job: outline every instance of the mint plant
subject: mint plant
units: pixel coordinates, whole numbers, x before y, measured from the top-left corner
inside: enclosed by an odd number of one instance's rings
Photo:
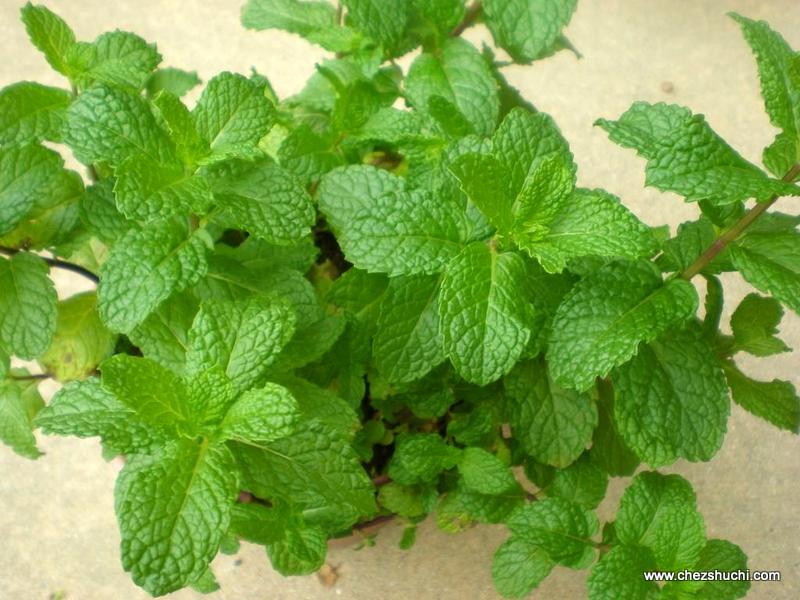
[[[207,592],[218,587],[209,566],[217,552],[235,552],[241,539],[263,545],[274,568],[285,575],[309,574],[323,566],[328,541],[392,516],[404,525],[403,548],[414,545],[416,525],[430,516],[444,531],[457,532],[476,523],[503,523],[510,532],[490,566],[498,591],[509,598],[528,595],[556,565],[589,570],[590,599],[740,598],[749,590],[746,581],[647,582],[643,571],[746,570],[747,556],[732,542],[708,538],[689,482],[654,471],[678,460],[709,461],[722,445],[732,401],[783,430],[799,431],[800,403],[791,382],[752,380],[734,362],[740,352],[764,357],[790,350],[777,336],[784,306],[800,313],[800,218],[773,210],[778,198],[800,194],[800,57],[767,23],[732,14],[756,55],[766,110],[780,132],[763,154],[765,170],[745,160],[700,116],[681,106],[636,102],[620,118],[597,120],[613,141],[646,159],[646,184],[698,203],[700,216],[670,232],[648,226],[605,190],[578,187],[574,157],[554,121],[520,96],[501,73],[508,63],[487,45],[480,51],[460,35],[481,22],[510,61],[525,64],[573,47],[562,33],[577,5],[570,0],[344,0],[336,6],[323,1],[248,0],[241,15],[245,28],[288,30],[331,52],[298,95],[279,100],[264,75],[223,73],[211,79],[191,109],[180,97],[201,82],[194,73],[163,66],[157,48],[131,33],[115,31],[80,42],[66,23],[44,6],[24,5],[21,17],[33,44],[66,80],[63,89],[25,81],[0,90],[0,436],[20,456],[39,456],[34,432],[100,438],[105,457],[125,457],[115,490],[123,569],[155,597],[188,586]],[[719,329],[725,295],[719,274],[737,271],[756,289],[733,311],[730,336]],[[595,513],[611,477],[632,477],[614,520],[601,528]],[[66,268],[96,284],[96,290],[59,300],[48,273]],[[46,406],[36,387],[49,376],[65,384]],[[64,167],[67,150],[86,168],[84,176]],[[406,74],[393,60],[418,50]],[[23,368],[11,359],[35,360],[40,368]]]

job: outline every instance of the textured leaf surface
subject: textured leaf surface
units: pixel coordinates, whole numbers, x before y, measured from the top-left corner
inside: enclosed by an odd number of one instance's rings
[[[559,272],[564,269],[570,259],[588,256],[635,259],[653,254],[656,249],[655,240],[649,228],[640,221],[613,196],[601,190],[579,190],[567,197],[547,228],[547,232],[538,239],[530,241],[517,237],[520,247],[536,258],[548,272]]]
[[[401,440],[398,444],[389,466],[389,474],[392,479],[403,485],[413,485],[419,483],[425,483],[431,480],[444,470],[454,467],[459,459],[460,453],[456,448],[447,445],[443,439],[437,434],[414,434]]]
[[[186,350],[188,345],[188,332],[198,309],[197,301],[189,293],[175,294],[164,302],[139,325],[128,334],[132,342],[143,351],[144,356],[155,360],[173,372],[181,373],[184,367]]]
[[[58,306],[56,330],[51,345],[38,360],[45,371],[51,374],[59,381],[65,381],[73,379],[83,379],[89,376],[95,369],[113,350],[115,338],[101,321],[96,309],[96,295],[93,291],[73,296],[66,300],[60,302]]]
[[[300,416],[300,407],[290,392],[282,386],[268,382],[263,388],[246,390],[230,408],[226,414],[221,425],[222,438],[261,443],[269,443],[286,436],[292,432]]]
[[[130,572],[135,582],[153,595],[162,595],[178,589],[201,576],[217,551],[222,533],[226,531],[230,520],[230,511],[239,489],[232,456],[225,446],[210,446],[205,442],[199,444],[192,440],[180,440],[167,445],[161,453],[152,456],[138,455],[129,459],[117,480],[115,502],[122,540],[121,544],[123,568]]]
[[[333,170],[322,178],[317,194],[320,208],[331,226],[338,230],[345,229],[354,216],[360,212],[366,212],[376,198],[404,191],[406,187],[406,180],[385,170],[365,165],[351,165]]]
[[[317,422],[313,421],[302,425],[296,433],[282,440],[260,447],[237,444],[235,448],[237,459],[243,474],[243,484],[261,498],[280,498],[295,508],[304,510],[307,517],[334,531],[340,531],[355,522],[358,518],[371,516],[375,511],[374,488],[346,437],[336,433]]]
[[[148,450],[155,444],[161,444],[168,440],[169,432],[165,429],[143,420],[137,415],[136,408],[120,400],[110,391],[102,387],[98,378],[92,378],[87,380],[69,382],[56,394],[48,406],[37,415],[36,423],[45,433],[83,437],[100,437],[105,445],[120,453],[134,453]]]
[[[335,225],[347,219],[348,209],[339,210],[339,206],[328,201],[322,205],[323,212],[330,218],[338,235],[338,239],[348,259],[358,267],[371,272],[382,272],[392,275],[431,274],[440,271],[461,249],[466,226],[463,214],[455,201],[435,196],[429,192],[416,191],[410,192],[387,193],[373,198],[369,206],[355,212],[345,226]]]
[[[729,246],[730,255],[734,266],[746,280],[759,290],[769,293],[800,315],[800,233],[793,230],[773,233],[751,233]]]
[[[589,600],[656,600],[661,597],[658,585],[654,582],[647,582],[641,573],[655,568],[654,560],[650,552],[642,549],[625,546],[617,546],[603,556],[600,560],[592,569],[588,579]]]
[[[35,6],[29,2],[23,8],[21,12],[22,19],[32,43],[42,52],[50,65],[57,71],[68,76],[70,72],[68,61],[70,52],[77,42],[74,33],[62,19],[44,6]]]
[[[202,82],[195,71],[186,71],[171,67],[157,69],[148,79],[146,86],[146,92],[149,97],[155,97],[161,92],[166,91],[178,97],[182,97],[189,91]]]
[[[504,383],[508,398],[508,416],[514,435],[519,441],[524,451],[541,462],[561,468],[570,464],[582,453],[590,441],[598,420],[597,409],[587,394],[562,389],[551,380],[542,361],[529,361],[521,363],[505,377]]]
[[[797,53],[793,51],[781,35],[775,31],[764,21],[756,21],[732,12],[731,16],[740,26],[745,38],[753,51],[757,61],[762,95],[771,123],[782,131],[764,152],[764,162],[776,176],[782,176],[800,157],[800,73],[797,69]]]
[[[439,278],[435,276],[411,276],[391,279],[381,304],[381,310],[373,343],[373,359],[378,370],[390,381],[400,383],[413,381],[422,377],[446,359],[443,350],[438,306]]]
[[[80,85],[85,86],[95,82],[101,82],[137,94],[145,85],[151,74],[161,61],[161,57],[154,44],[149,44],[139,36],[132,33],[117,30],[102,34],[92,43],[79,42],[69,54],[71,79]]]
[[[205,230],[199,229],[190,233],[186,225],[172,221],[162,221],[140,229],[131,229],[118,241],[101,270],[101,282],[98,289],[98,310],[102,319],[111,330],[127,333],[145,320],[159,304],[174,293],[182,291],[204,276],[207,268],[206,253],[211,243]]]
[[[343,0],[343,4],[348,10],[348,20],[357,28],[383,46],[386,51],[392,55],[402,50],[401,46],[408,19],[408,2],[404,0]]]
[[[730,390],[732,399],[746,410],[780,428],[797,433],[800,429],[800,399],[792,382],[775,379],[769,382],[755,380],[748,377],[731,363],[725,363],[723,367]]]
[[[296,178],[278,165],[260,160],[242,171],[235,169],[230,173],[213,181],[214,192],[220,206],[225,210],[223,219],[261,239],[271,243],[288,245],[295,242],[307,234],[314,223],[315,215],[311,199]]]
[[[543,113],[534,113],[521,109],[514,109],[507,114],[493,135],[491,154],[466,153],[455,160],[450,167],[466,194],[495,227],[503,233],[510,233],[514,225],[515,215],[519,214],[523,222],[531,219],[525,212],[536,212],[533,206],[547,206],[553,199],[537,197],[542,188],[540,184],[545,184],[545,191],[552,192],[549,186],[556,177],[561,177],[560,168],[564,166],[567,170],[566,180],[554,189],[558,191],[573,182],[575,168],[569,147],[551,118]],[[554,170],[539,171],[543,164],[550,161]]]
[[[679,457],[694,461],[707,461],[714,455],[721,445],[726,430],[730,407],[725,378],[711,346],[704,338],[699,327],[693,326],[686,329],[672,332],[667,336],[640,348],[637,356],[614,372],[612,378],[617,395],[614,404],[614,418],[620,433],[628,445],[645,462],[653,466],[670,464]]]
[[[0,259],[0,347],[9,355],[15,355],[24,359],[32,359],[46,350],[49,345],[56,330],[57,300],[54,286],[48,275],[49,267],[41,258],[32,254],[21,252],[8,259]]]
[[[555,565],[545,552],[535,545],[523,540],[512,537],[501,545],[494,554],[492,565],[492,579],[498,591],[505,597],[517,598],[526,596],[545,579]]]
[[[141,156],[132,156],[122,162],[115,172],[116,180],[114,190],[118,208],[130,219],[151,221],[166,217],[205,213],[214,200],[210,185],[203,176],[187,174],[181,164],[159,164]]]
[[[693,115],[687,108],[662,103],[652,104],[637,102],[616,121],[598,120],[597,124],[608,132],[611,140],[622,146],[635,149],[637,153],[648,161],[646,169],[646,184],[664,191],[672,191],[684,196],[687,201],[705,201],[715,204],[727,204],[751,198],[763,201],[775,195],[800,195],[800,189],[790,184],[769,178],[756,166],[746,161],[710,128],[702,115]]]
[[[558,48],[562,29],[568,24],[577,5],[577,0],[486,0],[483,5],[487,24],[494,37],[496,44],[508,52],[516,62],[527,63],[548,55]]]
[[[63,171],[63,162],[60,156],[51,150],[39,145],[32,144],[0,150],[0,236],[9,232],[31,211],[35,204],[48,189],[49,183]]]
[[[506,524],[514,537],[528,542],[539,547],[554,561],[565,566],[575,566],[585,563],[586,557],[595,554],[589,540],[598,530],[598,521],[594,514],[578,505],[559,498],[546,498],[526,505],[512,514]]]
[[[659,272],[650,262],[613,262],[581,280],[569,293],[558,310],[553,322],[551,343],[547,355],[550,372],[555,382],[562,386],[583,390],[591,386],[595,378],[607,375],[612,368],[629,360],[636,352],[640,342],[652,340],[671,327],[689,319],[695,312],[698,301],[696,291],[690,283],[684,280],[676,279],[663,283]]]
[[[478,493],[491,495],[498,494],[519,486],[510,468],[496,456],[481,448],[470,447],[465,449],[463,454],[458,464],[458,468],[463,478],[465,486]]]
[[[171,427],[190,418],[192,410],[184,381],[162,366],[150,359],[122,354],[117,354],[103,363],[101,367],[103,388],[109,391],[118,399],[135,410],[138,417],[148,423],[158,426]]]
[[[45,140],[57,141],[61,140],[61,131],[66,120],[66,110],[72,100],[68,91],[31,82],[20,82],[9,86],[0,91],[0,146]]]
[[[410,67],[406,81],[406,97],[411,105],[423,112],[428,112],[433,98],[443,99],[466,119],[472,131],[480,135],[489,135],[493,132],[497,122],[499,111],[499,103],[494,81],[489,70],[477,49],[467,41],[456,38],[445,40],[437,55],[426,53],[421,54]]]
[[[483,386],[508,372],[521,355],[530,336],[531,309],[524,295],[525,266],[521,258],[513,253],[498,253],[481,242],[476,242],[466,248],[448,264],[443,281],[439,303],[445,351],[458,372],[470,382]]]
[[[189,332],[188,347],[186,360],[188,373],[195,373],[214,366],[220,366],[239,389],[247,389],[260,379],[283,347],[290,339],[294,331],[295,320],[290,307],[286,302],[276,298],[256,296],[238,303],[226,302],[208,302],[203,305]]]
[[[84,91],[70,106],[64,131],[64,141],[73,151],[78,159],[85,164],[106,161],[114,167],[130,156],[142,154],[155,163],[167,161],[174,151],[166,132],[159,128],[147,102],[142,98],[99,83]]]
[[[565,499],[590,509],[596,508],[605,497],[608,484],[608,474],[599,467],[595,462],[590,459],[588,454],[584,454],[578,460],[567,467],[556,471],[547,491],[548,495]]]
[[[214,153],[219,156],[236,155],[254,150],[259,140],[268,133],[274,122],[276,111],[259,86],[241,75],[223,72],[209,81],[193,111],[198,131],[209,143]]]
[[[791,350],[783,341],[775,336],[778,332],[777,328],[783,316],[783,309],[778,301],[773,298],[765,298],[755,294],[750,294],[743,299],[731,317],[731,326],[734,336],[736,349],[758,356],[766,356]]]
[[[44,403],[37,389],[37,381],[24,381],[0,380],[0,441],[11,447],[19,455],[28,458],[34,459],[42,454],[37,447],[33,431],[34,416],[44,407]]]
[[[728,571],[742,571],[747,570],[747,558],[743,551],[736,545],[725,540],[711,539],[706,544],[701,554],[697,564],[694,568],[699,571],[709,571],[713,570]],[[751,585],[749,581],[711,581],[703,583],[697,592],[700,597],[714,598],[720,600],[734,600],[745,596]]]

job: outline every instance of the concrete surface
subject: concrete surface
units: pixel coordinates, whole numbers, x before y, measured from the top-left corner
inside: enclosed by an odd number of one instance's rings
[[[695,216],[695,210],[672,195],[643,188],[643,161],[613,145],[591,124],[597,116],[616,117],[636,99],[678,102],[706,114],[711,125],[749,160],[758,162],[761,150],[775,135],[762,108],[754,62],[734,23],[724,16],[730,9],[769,21],[800,49],[800,4],[795,0],[583,0],[566,34],[585,57],[580,61],[566,52],[532,67],[510,67],[509,78],[541,109],[552,114],[573,146],[582,185],[603,187],[621,196],[647,223],[673,225]],[[0,540],[0,599],[132,600],[146,597],[120,569],[112,496],[116,467],[102,461],[96,442],[43,437],[40,444],[47,454],[36,462],[25,461],[0,447]],[[391,525],[379,534],[376,548],[332,550],[328,562],[339,571],[335,584],[326,587],[315,577],[284,579],[273,572],[259,547],[245,545],[236,557],[218,557],[213,566],[223,588],[213,599],[255,598],[456,599],[494,598],[489,571],[491,555],[505,536],[501,527],[480,527],[454,538],[427,524],[419,532],[417,546],[405,553],[397,548],[400,529]],[[710,537],[728,538],[744,547],[753,569],[780,569],[783,583],[754,583],[749,598],[800,598],[800,556],[797,470],[800,463],[796,437],[776,430],[734,407],[725,444],[715,460],[706,464],[677,464],[672,470],[686,476],[695,487]],[[115,27],[133,31],[157,43],[167,65],[196,69],[204,80],[223,69],[245,72],[252,66],[268,76],[281,95],[298,91],[322,53],[295,37],[275,32],[245,32],[238,24],[239,1],[163,0],[51,0],[48,5],[66,18],[83,40]],[[0,0],[0,86],[25,78],[58,85],[62,81],[28,43],[17,13],[23,0]],[[558,568],[534,594],[534,598],[585,598],[585,573]],[[760,379],[784,378],[800,385],[800,365],[796,352],[760,361],[745,360],[742,366]],[[800,319],[787,314],[781,332],[791,347],[800,348]],[[599,512],[602,519],[613,515],[625,481],[616,480]],[[749,290],[736,276],[725,280],[729,308]],[[75,292],[82,283],[59,274],[58,283],[62,297]],[[797,199],[786,199],[779,204],[783,211],[798,213]],[[198,596],[185,590],[172,596],[180,600]],[[469,37],[479,40],[484,33],[475,30]]]

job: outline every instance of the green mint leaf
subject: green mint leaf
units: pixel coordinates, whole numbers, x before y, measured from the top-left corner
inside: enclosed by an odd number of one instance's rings
[[[30,253],[21,252],[8,259],[0,259],[0,346],[7,355],[15,355],[23,359],[32,359],[44,352],[50,344],[56,329],[57,303],[56,291],[48,275],[49,267],[45,261]]]
[[[339,207],[329,201],[321,203],[322,210],[331,220],[345,254],[357,267],[372,272],[382,272],[393,275],[430,274],[438,272],[461,250],[466,228],[465,219],[455,200],[449,198],[437,197],[430,193],[421,191],[387,193],[373,198],[370,206],[355,213],[347,225],[340,227],[335,225],[343,220],[348,212],[347,208],[337,213]]]
[[[405,180],[385,170],[363,165],[352,165],[335,169],[322,178],[317,193],[320,209],[325,215],[329,223],[334,229],[341,230],[346,228],[355,215],[369,210],[375,198],[393,193],[396,195],[406,189]]]
[[[71,68],[69,64],[69,55],[76,43],[76,39],[73,31],[63,20],[54,13],[43,6],[32,5],[29,1],[21,10],[22,19],[32,43],[42,52],[50,65],[58,72],[70,76]]]
[[[662,570],[677,571],[693,568],[698,561],[706,542],[705,533],[705,525],[702,517],[694,507],[676,506],[664,511],[659,527],[655,530],[653,551],[657,566]]]
[[[656,249],[655,239],[650,229],[621,204],[618,198],[601,190],[586,190],[578,189],[566,198],[548,226],[546,233],[532,241],[527,241],[524,236],[516,236],[517,243],[532,256],[537,259],[548,272],[559,272],[564,269],[570,259],[590,256],[615,257],[633,259],[652,255]]]
[[[526,505],[514,512],[508,520],[507,525],[514,538],[525,541],[540,548],[555,562],[564,566],[575,567],[586,564],[587,559],[593,557],[595,552],[590,539],[597,531],[599,526],[598,521],[593,513],[571,502],[558,498],[546,498]]]
[[[687,269],[716,239],[716,233],[712,221],[702,215],[697,221],[685,222],[678,226],[677,234],[672,238],[664,242],[662,247],[663,251],[657,262],[662,269],[675,272]],[[703,273],[714,273],[719,272],[719,257],[705,267]]]
[[[434,486],[404,486],[394,482],[390,482],[380,487],[378,497],[379,504],[388,510],[401,516],[409,518],[424,516],[434,509],[438,495]]]
[[[561,388],[550,379],[545,366],[541,360],[521,362],[503,379],[507,396],[507,408],[509,421],[514,435],[525,452],[543,463],[562,468],[567,466],[580,456],[592,438],[592,433],[598,421],[597,409],[588,395]]]
[[[210,184],[204,177],[186,173],[182,165],[178,163],[168,164],[157,163],[142,155],[136,155],[125,159],[115,170],[116,180],[114,191],[118,208],[128,218],[133,220],[152,221],[166,217],[205,213],[214,201]]]
[[[290,514],[285,508],[268,508],[255,504],[237,504],[232,511],[231,529],[238,535],[251,542],[264,545],[274,569],[285,576],[310,574],[318,570],[324,563],[327,552],[327,537],[321,528],[307,525],[301,517]]]
[[[194,424],[198,424],[203,431],[215,430],[227,413],[229,409],[237,399],[238,394],[232,383],[220,366],[215,366],[193,375],[185,381]]]
[[[731,317],[731,325],[737,350],[747,352],[756,356],[767,356],[792,350],[783,342],[774,335],[778,332],[777,328],[783,316],[783,310],[779,302],[772,298],[765,298],[755,294],[749,294],[739,305]]]
[[[0,244],[18,248],[37,249],[52,247],[68,239],[78,224],[81,200],[85,192],[82,179],[76,172],[59,168],[53,171],[48,181],[39,188],[31,209],[26,218],[7,234],[0,238]]]
[[[578,504],[588,509],[595,509],[605,497],[608,484],[608,474],[599,467],[591,458],[591,454],[584,454],[576,461],[564,469],[557,469],[547,491],[548,496],[558,497]]]
[[[726,572],[747,570],[747,557],[738,546],[725,540],[711,539],[706,544],[701,553],[700,558],[694,569],[698,571],[710,571],[717,570]],[[714,598],[720,600],[734,600],[745,596],[751,585],[749,581],[708,581],[703,583],[696,593],[698,597]]]
[[[308,233],[315,220],[315,213],[311,199],[297,178],[279,166],[266,160],[245,164],[237,164],[226,172],[215,173],[212,179],[213,191],[219,207],[223,209],[221,220],[247,231],[256,237],[271,243],[286,245],[293,244]]]
[[[310,236],[295,240],[291,245],[277,245],[268,243],[249,236],[242,244],[235,248],[231,248],[221,245],[216,248],[216,254],[224,256],[228,256],[237,260],[245,267],[254,270],[261,270],[275,268],[286,268],[305,273],[315,264],[320,253]]]
[[[153,359],[173,372],[182,373],[185,363],[186,349],[188,345],[188,332],[198,309],[198,302],[190,293],[182,293],[174,295],[165,301],[140,324],[127,335],[135,345],[140,348],[146,357]]]
[[[515,537],[511,537],[502,544],[495,552],[492,563],[492,579],[498,592],[505,597],[514,598],[520,598],[526,596],[548,576],[555,564],[544,551],[536,545]]]
[[[461,453],[458,449],[448,445],[438,434],[414,434],[403,438],[399,441],[390,463],[388,473],[393,480],[403,485],[412,485],[432,481],[441,471],[454,467],[460,459]]]
[[[548,232],[553,221],[563,209],[565,203],[574,189],[576,177],[574,165],[568,164],[558,155],[552,155],[533,166],[512,208],[514,237],[519,245],[524,248],[530,243],[537,241]],[[579,202],[573,202],[571,208],[575,210]]]
[[[188,374],[196,373],[214,366],[220,366],[238,389],[247,389],[260,380],[269,366],[294,333],[295,319],[287,302],[278,298],[254,296],[250,299],[238,302],[207,302],[203,304],[189,332],[186,360]]]
[[[382,301],[373,344],[373,357],[377,370],[391,382],[403,383],[418,380],[445,360],[442,344],[438,303],[440,278],[436,276],[410,276],[391,279]]]
[[[326,2],[298,0],[249,0],[243,9],[241,19],[243,27],[256,30],[279,29],[300,35],[309,41],[331,51],[340,52],[356,49],[360,42],[360,36],[347,27],[338,26],[336,22],[336,11],[333,6]]]
[[[562,386],[582,390],[589,388],[597,377],[605,377],[613,367],[624,363],[634,356],[640,343],[653,340],[668,329],[691,318],[696,311],[698,301],[695,289],[687,280],[675,279],[664,283],[652,262],[613,262],[581,280],[566,296],[553,321],[551,342],[547,355],[550,372],[555,382]]]
[[[753,198],[762,202],[776,195],[800,195],[800,189],[790,184],[767,177],[759,168],[745,160],[709,127],[702,115],[694,115],[686,108],[676,105],[637,102],[616,121],[601,119],[596,123],[608,132],[610,139],[621,146],[634,149],[648,161],[646,169],[646,184],[664,191],[673,191],[685,197],[686,201],[704,201],[720,205]]]
[[[63,127],[66,120],[66,110],[72,100],[68,91],[27,81],[10,85],[0,91],[0,147],[44,140],[60,141]]]
[[[662,597],[659,586],[654,582],[645,580],[643,572],[655,569],[655,561],[650,551],[646,549],[628,546],[615,546],[607,553],[602,556],[600,560],[592,569],[588,579],[588,594],[589,600],[618,600],[622,598],[633,600],[657,600]]]
[[[120,354],[116,354],[101,365],[102,381],[103,388],[108,391],[125,404],[135,410],[137,417],[146,422],[161,427],[173,427],[179,423],[190,419],[192,412],[185,382],[176,375],[151,359]]]
[[[794,386],[791,382],[775,379],[769,382],[755,380],[748,377],[744,374],[731,362],[724,362],[723,367],[733,401],[749,412],[771,423],[777,427],[796,433],[800,432],[800,398],[797,394]]]
[[[246,390],[229,408],[220,426],[220,436],[224,439],[232,439],[246,442],[269,443],[291,434],[300,416],[300,406],[290,392],[282,386],[268,382],[263,388]]]
[[[436,55],[425,53],[416,58],[409,70],[405,85],[406,98],[413,107],[423,112],[435,111],[436,99],[445,100],[449,106],[451,113],[460,114],[468,125],[469,129],[461,134],[472,133],[488,136],[494,131],[499,116],[499,104],[495,83],[489,70],[477,49],[470,43],[459,38],[445,40]]]
[[[167,92],[180,98],[202,82],[195,71],[186,71],[171,67],[165,67],[157,70],[151,74],[146,83],[146,93],[150,98],[154,98],[161,92]]]
[[[213,153],[211,158],[224,158],[230,156],[251,156],[257,153],[257,142],[269,132],[275,120],[275,107],[265,95],[262,88],[255,83],[240,75],[224,72],[209,81],[193,111],[198,132],[209,143]]]
[[[37,360],[45,371],[60,381],[67,381],[73,379],[86,379],[113,350],[116,339],[101,321],[96,309],[96,294],[92,292],[85,292],[58,303],[56,330],[49,348]]]
[[[418,16],[428,23],[435,27],[440,35],[447,35],[461,22],[465,15],[466,11],[464,0],[411,0],[411,5]]]
[[[524,109],[516,108],[509,112],[498,127],[492,138],[492,154],[466,153],[455,160],[450,167],[467,196],[501,233],[509,234],[513,228],[516,213],[521,212],[521,223],[528,219],[522,217],[540,207],[549,207],[551,200],[546,198],[537,198],[536,193],[542,189],[552,192],[549,186],[553,183],[556,192],[568,186],[570,177],[563,181],[562,167],[574,174],[576,170],[569,147],[551,118],[543,113],[532,113]],[[542,163],[551,160],[555,161],[541,172]],[[559,178],[551,182],[551,177]]]
[[[524,504],[525,498],[524,492],[520,486],[508,487],[505,491],[490,495],[480,493],[468,488],[462,478],[458,483],[457,492],[458,502],[469,518],[478,522],[495,524],[505,522],[514,511]]]
[[[669,515],[670,510],[676,507],[695,508],[695,495],[689,483],[678,475],[665,475],[655,472],[642,472],[637,475],[626,489],[621,499],[614,530],[619,542],[632,546],[641,545],[653,548],[658,537],[660,529],[669,529],[666,519]]]
[[[485,0],[483,4],[486,23],[492,34],[496,44],[508,52],[517,63],[527,63],[549,55],[563,46],[561,32],[568,24],[577,5],[577,0]]]
[[[230,518],[230,511],[238,493],[238,484],[232,456],[226,447],[184,439],[169,444],[160,452],[150,456],[138,455],[129,458],[118,479],[115,494],[115,505],[122,538],[121,545],[123,568],[130,572],[134,581],[152,595],[162,595],[178,589],[202,576],[218,549],[223,532],[227,530]]]
[[[290,371],[317,361],[329,351],[343,334],[347,325],[347,319],[340,315],[328,315],[314,321],[305,323],[297,329],[292,338],[283,349],[270,370],[276,372]]]
[[[739,271],[746,280],[759,290],[769,293],[800,315],[800,234],[795,230],[770,233],[759,233],[751,232],[739,240],[729,246],[730,257],[734,267]]]
[[[355,411],[347,402],[330,391],[317,386],[303,379],[289,375],[281,375],[275,381],[286,388],[296,400],[304,418],[308,420],[316,419],[335,432],[346,437],[351,437],[361,426],[358,416]]]
[[[466,487],[471,490],[481,494],[492,495],[500,494],[513,488],[517,488],[519,485],[511,470],[500,458],[481,448],[470,447],[465,449],[457,465]]]
[[[343,163],[341,156],[331,148],[335,140],[332,136],[319,134],[307,124],[302,124],[290,131],[279,147],[277,156],[281,165],[300,179],[304,184],[309,185],[318,181],[326,173]]]
[[[78,212],[81,225],[92,235],[107,245],[111,245],[135,225],[124,217],[117,208],[113,192],[114,179],[109,178],[94,184],[85,189],[85,193],[79,198],[78,207]]]
[[[98,288],[98,311],[105,324],[113,331],[127,333],[143,322],[160,304],[174,293],[182,291],[204,276],[207,268],[206,253],[212,242],[204,229],[190,232],[185,224],[174,221],[164,221],[151,224],[142,229],[136,228],[130,230],[118,240],[101,270],[101,281]]]
[[[444,349],[459,374],[472,383],[484,385],[496,380],[509,371],[520,357],[531,335],[532,309],[525,297],[523,284],[526,273],[524,262],[519,255],[510,252],[500,253],[481,242],[475,242],[467,247],[447,265],[439,301]]]
[[[194,119],[191,113],[178,96],[167,91],[161,91],[152,101],[152,105],[155,109],[155,114],[160,125],[169,132],[171,138],[175,145],[177,155],[184,164],[193,167],[210,153],[209,143],[201,137],[196,128]]]
[[[139,36],[132,33],[117,30],[102,34],[92,43],[79,42],[71,48],[68,56],[70,73],[70,79],[82,87],[87,87],[93,83],[100,82],[133,93],[138,93],[146,84],[152,73],[161,61],[161,57],[154,44],[149,44]]]
[[[408,18],[408,2],[404,0],[342,0],[343,6],[347,8],[348,18],[347,22],[383,46],[384,51],[391,57],[403,54],[407,50],[409,45],[404,36],[406,30]]]
[[[745,38],[753,51],[757,61],[762,94],[767,112],[773,125],[782,131],[764,152],[764,164],[777,176],[782,176],[800,157],[800,73],[797,69],[797,55],[779,33],[771,29],[765,21],[756,21],[735,13],[729,14],[740,26]]]
[[[678,456],[692,461],[709,460],[720,447],[727,428],[730,405],[725,378],[712,346],[706,341],[699,326],[694,325],[682,330],[671,331],[669,335],[640,348],[637,356],[613,372],[612,379],[616,394],[614,406],[614,418],[620,433],[629,447],[645,462],[653,466],[670,465]]]
[[[99,378],[93,378],[83,381],[73,381],[68,383],[56,393],[49,405],[42,409],[36,417],[36,425],[48,434],[71,435],[84,438],[99,436],[105,446],[116,453],[125,454],[150,451],[154,446],[163,444],[171,437],[171,433],[166,429],[143,420],[137,412],[136,407],[125,403],[126,398],[120,399],[102,386]]]
[[[57,153],[37,144],[14,146],[0,150],[0,235],[4,235],[12,231],[34,207],[37,203],[41,201],[51,189],[52,181],[63,172],[63,161]]]
[[[34,459],[42,454],[37,447],[33,431],[34,418],[45,405],[37,389],[38,381],[26,381],[0,380],[0,441],[11,447],[18,455],[28,458]]]
[[[233,445],[243,478],[243,486],[262,498],[280,499],[305,514],[306,518],[332,532],[343,531],[361,517],[369,517],[375,513],[374,487],[347,438],[316,421],[302,423],[296,433],[261,448],[242,444]]]
[[[117,166],[130,156],[142,154],[156,163],[168,162],[174,152],[173,146],[165,132],[159,128],[149,106],[143,98],[97,83],[85,91],[70,106],[64,131],[64,141],[73,151],[78,159],[85,164],[106,161],[113,166]]]
[[[195,591],[202,594],[208,594],[219,590],[220,586],[213,572],[210,568],[207,568],[200,577],[191,582],[190,583],[190,587]]]
[[[605,382],[599,382],[598,386],[599,396],[597,403],[598,411],[598,424],[595,430],[590,451],[592,459],[606,471],[610,476],[631,476],[640,463],[639,458],[627,445],[621,435],[613,418],[614,406],[614,393],[610,385]]]

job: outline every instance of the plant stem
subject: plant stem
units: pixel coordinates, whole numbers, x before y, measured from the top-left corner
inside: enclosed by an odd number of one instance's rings
[[[16,381],[22,381],[43,380],[48,379],[52,376],[43,373],[43,374],[17,375],[11,374],[7,375],[8,379]]]
[[[89,270],[79,265],[55,258],[40,256],[47,264],[53,268],[58,268],[76,273],[90,280],[96,284],[99,282],[99,277]],[[3,246],[0,246],[0,254],[8,256],[12,256],[20,252],[20,250]]]
[[[479,0],[475,0],[467,9],[463,20],[450,33],[451,37],[458,37],[468,28],[475,24],[482,11],[482,2]]]
[[[774,195],[767,201],[759,203],[749,211],[737,222],[728,229],[721,235],[679,276],[684,279],[690,280],[699,273],[721,252],[726,248],[729,243],[737,239],[745,230],[777,201],[780,196]],[[783,177],[782,181],[789,183],[794,181],[800,173],[800,163],[796,163]]]

